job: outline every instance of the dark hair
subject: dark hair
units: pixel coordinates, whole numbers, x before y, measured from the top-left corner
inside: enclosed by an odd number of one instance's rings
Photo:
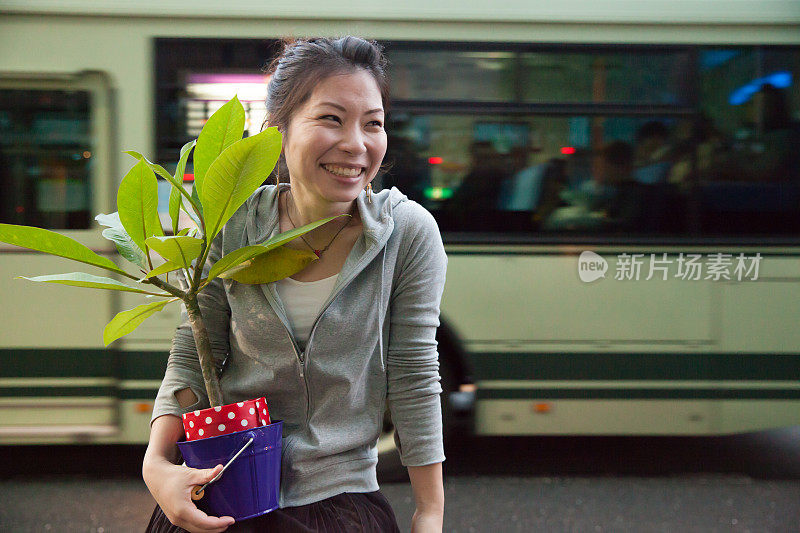
[[[282,50],[264,70],[272,76],[267,86],[266,109],[267,117],[261,129],[274,126],[285,134],[291,119],[296,110],[308,100],[315,86],[325,79],[334,75],[351,73],[359,69],[365,70],[373,76],[380,90],[384,112],[388,113],[390,95],[388,73],[388,61],[383,54],[383,47],[375,41],[368,41],[358,37],[348,35],[340,38],[317,37],[305,39],[285,38],[281,40]],[[276,183],[280,182],[280,168],[286,166],[282,155],[276,168]]]

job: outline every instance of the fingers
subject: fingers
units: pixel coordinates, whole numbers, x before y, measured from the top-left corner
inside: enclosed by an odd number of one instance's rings
[[[193,506],[188,510],[183,520],[183,525],[179,526],[192,532],[203,533],[219,533],[224,531],[236,521],[231,516],[219,517],[212,517]]]
[[[217,517],[210,516],[197,508],[193,501],[191,504],[183,507],[176,521],[179,522],[177,525],[193,533],[220,533],[224,531],[236,521],[231,516]],[[189,490],[196,486],[201,486],[211,481],[222,469],[224,465],[220,464],[213,468],[207,469],[190,469],[189,482],[190,486]]]
[[[193,469],[193,473],[196,478],[197,479],[193,482],[206,483],[212,480],[223,468],[223,464],[217,464],[214,468],[206,469]]]

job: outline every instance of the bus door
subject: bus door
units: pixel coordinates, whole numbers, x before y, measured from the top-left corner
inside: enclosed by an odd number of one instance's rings
[[[82,271],[107,277],[110,273],[63,259],[0,243],[0,290],[2,309],[0,344],[0,443],[35,443],[86,442],[111,439],[118,429],[116,352],[103,346],[102,329],[115,313],[117,295],[110,292],[26,281],[14,278]],[[41,227],[72,237],[103,256],[115,253],[114,244],[102,237],[94,215],[116,211],[113,190],[116,176],[112,162],[112,93],[107,76],[94,71],[73,74],[51,75],[0,73],[0,222]]]

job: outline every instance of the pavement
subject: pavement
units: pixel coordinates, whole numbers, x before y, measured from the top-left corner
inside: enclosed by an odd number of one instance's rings
[[[445,473],[446,510],[444,532],[514,532],[678,532],[682,533],[747,532],[800,532],[800,427],[724,437],[465,437],[446,450]],[[155,505],[140,476],[144,446],[90,446],[14,447],[0,447],[0,532],[143,532]],[[410,483],[381,483],[381,488],[395,510],[402,531],[409,531],[414,507]]]
[[[446,509],[444,531],[449,532],[656,532],[800,532],[800,480],[757,480],[742,476],[693,476],[657,478],[591,478],[458,476],[447,479],[445,485]],[[0,506],[0,532],[142,532],[147,524],[155,503],[143,483],[136,479],[97,479],[76,477],[47,479],[0,481],[0,491],[4,496]],[[409,531],[414,508],[410,484],[392,483],[380,487],[395,510],[402,531]]]

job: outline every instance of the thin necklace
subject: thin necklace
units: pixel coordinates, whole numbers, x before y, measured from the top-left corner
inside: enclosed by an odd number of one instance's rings
[[[338,232],[334,236],[325,248],[320,250],[315,248],[311,245],[308,242],[301,234],[300,238],[311,248],[318,258],[320,258],[322,253],[323,253],[327,250],[338,235],[344,228],[350,224],[350,220],[348,220],[346,224],[342,226]],[[296,228],[297,226],[292,219],[290,214],[289,205],[289,198],[291,195],[291,189],[289,189],[288,194],[286,200],[286,212],[289,219],[293,227]]]

